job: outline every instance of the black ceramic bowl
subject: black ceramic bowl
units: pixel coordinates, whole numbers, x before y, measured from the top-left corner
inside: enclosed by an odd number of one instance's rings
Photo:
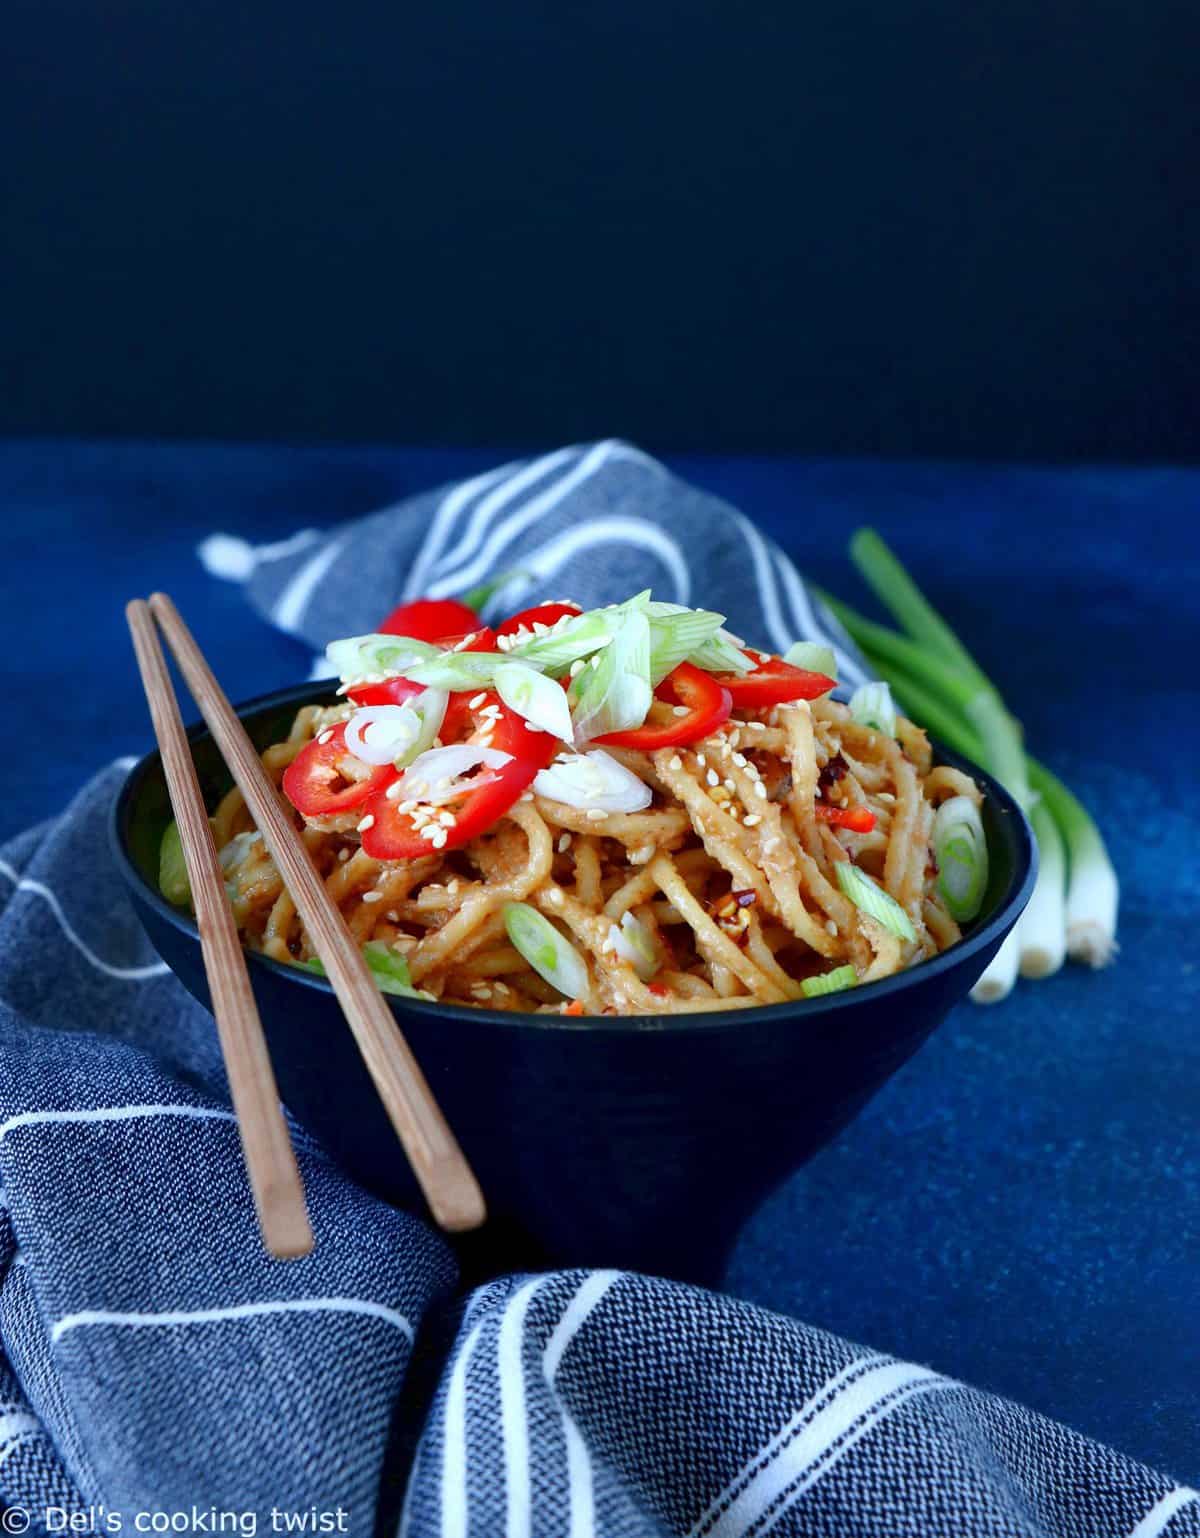
[[[844,1127],[972,987],[1029,899],[1035,872],[1035,847],[1024,815],[1003,788],[947,751],[938,760],[968,768],[987,790],[985,820],[991,859],[990,887],[981,916],[961,944],[905,973],[834,996],[726,1013],[632,1019],[521,1015],[388,998],[482,1185],[491,1217],[465,1257],[471,1270],[553,1264],[611,1265],[699,1281],[716,1281],[737,1231],[766,1195]],[[327,981],[253,954],[249,968],[284,1101],[357,1180],[391,1202],[420,1209],[420,1197]],[[209,1003],[197,931],[191,916],[168,905],[157,889],[157,847],[171,814],[160,759],[154,752],[132,768],[113,812],[113,845],[142,923],[159,953],[194,996]],[[248,702],[238,713],[260,748],[285,736],[296,709],[322,692],[309,683]],[[207,731],[195,726],[189,735],[209,806],[230,781]]]

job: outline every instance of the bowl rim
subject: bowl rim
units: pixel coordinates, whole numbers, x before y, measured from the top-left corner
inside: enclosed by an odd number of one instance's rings
[[[865,1000],[880,1001],[954,969],[1010,930],[1031,896],[1038,870],[1037,846],[1029,820],[1015,798],[984,769],[929,735],[935,760],[967,772],[980,781],[988,800],[1012,821],[1016,847],[1013,874],[989,918],[977,929],[936,956],[884,978],[832,994],[741,1009],[651,1016],[574,1016],[495,1010],[450,1002],[417,1000],[384,994],[395,1013],[493,1024],[511,1029],[553,1030],[571,1034],[622,1034],[641,1031],[665,1032],[718,1030],[795,1018],[798,1011],[813,1019],[860,1005]],[[162,762],[157,746],[131,765],[107,817],[110,846],[121,875],[135,896],[172,927],[198,944],[200,934],[192,916],[172,906],[136,866],[123,834],[128,809],[143,780]],[[293,703],[298,706],[333,691],[320,680],[309,681],[270,691],[233,705],[239,719]],[[253,951],[246,951],[248,962],[296,985],[333,995],[329,980]],[[202,720],[187,726],[188,744],[212,736]]]

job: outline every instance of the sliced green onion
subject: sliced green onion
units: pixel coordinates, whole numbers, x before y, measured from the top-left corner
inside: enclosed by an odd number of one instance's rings
[[[160,843],[158,879],[160,892],[173,906],[184,907],[191,904],[191,890],[183,854],[181,837],[177,823],[173,819],[165,829]]]
[[[412,985],[409,962],[381,941],[368,941],[363,947],[363,955],[380,991],[388,994],[429,1001],[435,1000],[433,995]],[[319,958],[313,957],[303,964],[306,970],[323,977],[327,975],[324,965]]]
[[[503,919],[508,936],[514,947],[543,979],[569,999],[586,998],[590,989],[590,979],[586,962],[578,950],[536,909],[526,903],[507,903],[503,910]]]
[[[578,674],[572,686],[572,714],[577,745],[607,733],[631,729],[643,725],[653,697],[650,677],[650,627],[646,614],[637,608],[620,615],[610,642]]]
[[[1029,812],[1038,848],[1038,873],[1030,900],[1019,922],[1019,968],[1022,976],[1035,979],[1050,976],[1062,967],[1066,950],[1065,896],[1066,888],[1066,871],[1064,842],[1053,816],[1043,801],[1039,800]]]
[[[868,682],[855,690],[849,701],[850,712],[857,722],[868,729],[894,738],[896,734],[896,711],[887,682]]]
[[[720,629],[685,659],[694,665],[707,671],[718,673],[733,673],[742,675],[753,671],[757,665],[753,659],[747,656],[745,650],[727,631]]]
[[[560,684],[521,662],[505,661],[496,668],[494,682],[497,693],[508,707],[533,726],[569,743],[573,736],[573,727],[567,694]]]
[[[848,860],[837,862],[835,867],[838,884],[844,894],[855,906],[882,925],[887,930],[900,938],[911,941],[916,939],[914,928],[905,910],[886,892],[879,887],[867,874]]]
[[[802,992],[807,999],[843,991],[855,986],[857,982],[857,974],[854,966],[848,964],[836,968],[826,973],[803,979],[801,983]]]
[[[441,655],[441,649],[429,643],[406,637],[376,633],[335,640],[326,647],[326,657],[344,682],[353,682],[374,674],[399,675],[415,664]]]
[[[979,811],[969,796],[950,797],[938,807],[933,823],[933,847],[938,866],[937,884],[947,910],[958,923],[973,921],[981,909],[988,882],[988,854],[985,834]]]
[[[833,649],[826,645],[814,642],[800,641],[793,644],[783,655],[783,660],[794,666],[829,677],[836,683],[837,679],[837,661]]]
[[[496,669],[505,660],[503,654],[486,652],[450,651],[437,650],[435,657],[422,660],[402,670],[405,677],[426,686],[454,692],[473,691],[493,686]]]
[[[659,966],[659,958],[649,930],[630,910],[622,916],[620,927],[613,925],[611,932],[612,950],[630,963],[641,980],[648,981],[654,976]]]
[[[565,673],[573,662],[590,656],[608,644],[620,619],[617,609],[597,609],[557,622],[547,634],[533,637],[509,648],[506,656],[538,668],[555,677]]]
[[[685,661],[719,631],[725,616],[711,611],[689,609],[679,605],[658,602],[649,604],[647,610],[650,623],[650,663],[651,683],[656,686],[676,667]]]

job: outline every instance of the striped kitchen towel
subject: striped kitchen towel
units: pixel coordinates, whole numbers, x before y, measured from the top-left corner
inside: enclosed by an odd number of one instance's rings
[[[461,1298],[448,1248],[420,1222],[360,1191],[301,1129],[294,1129],[317,1241],[313,1255],[281,1266],[260,1249],[211,1020],[165,969],[140,932],[107,849],[106,823],[126,765],[112,765],[61,816],[0,850],[0,1532],[339,1533],[446,1538],[658,1538],[764,1538],[765,1534],[868,1538],[1177,1538],[1200,1534],[1197,1493],[1028,1411],[916,1366],[713,1293],[630,1274],[574,1272],[500,1278]],[[501,528],[539,575],[595,604],[641,585],[763,618],[762,643],[776,645],[807,629],[800,580],[747,524],[622,445],[600,445],[499,472],[257,561],[254,598],[316,644],[347,625],[365,628],[402,594],[404,567],[377,571],[379,549],[423,564],[410,590],[456,591],[517,552],[495,542]],[[347,552],[367,536],[372,559],[341,570]],[[560,526],[557,504],[588,496]]]
[[[416,496],[323,534],[310,530],[257,550],[225,534],[213,535],[200,550],[213,573],[246,581],[251,601],[272,623],[320,648],[337,636],[369,631],[399,602],[420,596],[457,596],[502,573],[521,572],[485,605],[483,619],[493,621],[545,596],[568,596],[588,609],[651,588],[657,599],[724,612],[734,630],[753,644],[782,652],[798,639],[829,640],[839,655],[839,678],[853,687],[867,678],[864,665],[835,619],[814,600],[791,560],[734,507],[678,478],[657,461],[626,442],[612,440],[565,448]]]

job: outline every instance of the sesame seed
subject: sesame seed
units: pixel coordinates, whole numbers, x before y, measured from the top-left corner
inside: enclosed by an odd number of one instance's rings
[[[716,787],[720,782],[720,778],[714,769],[709,768],[706,773],[706,781],[709,786]]]
[[[357,825],[357,831],[362,832],[366,831],[374,825],[375,819],[372,814],[367,814]]]
[[[586,667],[586,660],[581,658],[571,663],[569,673],[571,678],[577,677],[582,670]]]
[[[673,714],[677,717],[684,717],[690,713],[689,707],[680,705],[673,706]]]
[[[837,936],[839,932],[837,923],[830,918],[825,925],[826,931],[832,936]]]
[[[326,744],[333,736],[333,729],[326,729],[318,735],[317,742],[322,745]]]
[[[437,820],[445,827],[452,827],[456,826],[457,818],[455,814],[447,810],[442,810],[437,815]]]
[[[453,896],[460,890],[461,884],[459,878],[454,878],[447,884],[446,889],[447,894]]]
[[[740,768],[745,768],[748,762],[744,754],[736,751],[733,755],[733,763]]]
[[[424,839],[432,841],[443,831],[438,824],[428,823],[419,829],[419,836]]]
[[[362,901],[365,903],[374,903],[382,900],[383,894],[377,891],[369,891],[362,894]]]
[[[754,786],[754,793],[760,799],[767,799],[767,791],[765,786],[760,779],[755,781]]]
[[[436,827],[432,841],[434,849],[439,849],[444,848],[448,840],[448,836],[447,832],[444,828]]]
[[[399,915],[397,911],[393,910],[388,910],[385,916],[390,922],[397,923],[399,922]]]
[[[682,769],[682,758],[677,754],[672,756],[669,762],[669,769],[677,771]]]
[[[345,863],[350,857],[351,851],[347,848],[343,848],[338,851],[337,859],[339,863]]]
[[[569,832],[563,832],[559,838],[556,846],[559,853],[566,853],[571,846],[571,836]]]
[[[561,889],[556,887],[551,887],[547,894],[547,900],[552,906],[561,907],[564,903],[564,895]]]
[[[587,820],[599,822],[607,819],[609,814],[605,809],[593,808],[586,813]]]
[[[735,783],[732,778],[726,777],[723,782],[725,788],[732,792],[736,789]]]
[[[402,790],[402,783],[398,781],[387,788],[385,794],[387,799],[396,800],[400,797]]]
[[[654,857],[655,849],[654,844],[648,844],[631,851],[629,856],[630,864],[641,865],[648,863]]]
[[[744,817],[744,825],[748,827],[753,827],[757,826],[761,823],[762,819],[759,814],[751,814]]]
[[[487,696],[485,691],[481,691],[472,697],[468,703],[468,707],[473,710],[478,708],[485,703]]]

